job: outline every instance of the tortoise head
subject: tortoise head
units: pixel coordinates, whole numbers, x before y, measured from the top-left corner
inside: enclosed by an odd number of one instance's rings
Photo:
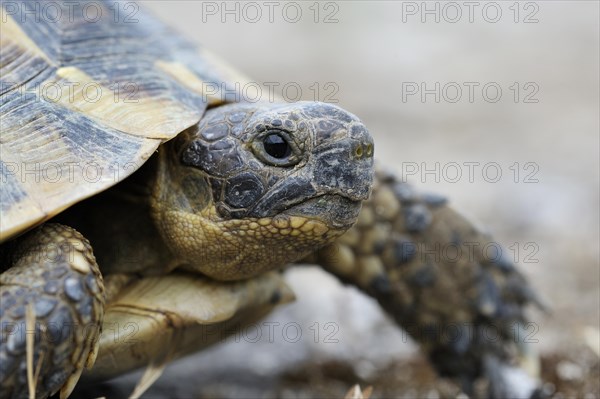
[[[250,277],[300,258],[344,233],[356,220],[363,200],[368,198],[373,180],[373,141],[367,130],[358,118],[336,106],[322,103],[301,102],[292,104],[266,105],[230,104],[209,110],[200,123],[180,135],[168,148],[155,189],[153,204],[155,218],[167,244],[181,261],[181,266],[220,279],[230,280]]]

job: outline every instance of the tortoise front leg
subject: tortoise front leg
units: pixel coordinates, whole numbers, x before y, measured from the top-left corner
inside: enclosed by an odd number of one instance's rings
[[[233,282],[219,282],[194,273],[179,272],[158,276],[149,276],[133,279],[106,307],[98,355],[94,367],[84,373],[83,378],[92,381],[105,380],[144,366],[159,370],[170,361],[208,347],[243,329],[247,325],[257,322],[276,306],[292,301],[295,297],[278,272],[272,271],[251,279]],[[107,289],[112,289],[114,274],[107,278]]]
[[[17,398],[28,397],[45,398],[60,390],[61,399],[68,396],[78,380],[84,366],[91,366],[95,359],[104,303],[104,287],[100,273],[88,241],[74,229],[58,224],[45,224],[13,242],[4,245],[0,251],[3,272],[0,276],[0,318],[1,334],[0,357],[0,398]]]
[[[526,320],[523,311],[524,305],[535,298],[525,280],[510,260],[505,250],[463,217],[451,209],[441,196],[419,194],[410,186],[389,173],[378,171],[372,197],[363,206],[357,224],[336,242],[319,251],[308,260],[320,264],[343,281],[354,285],[377,300],[380,304],[411,336],[428,356],[439,374],[459,380],[464,390],[470,393],[473,381],[481,375],[487,376],[490,383],[490,397],[529,397],[536,387],[536,382],[520,370],[510,370],[511,351],[519,353],[529,364],[529,368],[535,375],[537,358],[531,355],[531,346],[524,342],[525,329],[533,327]],[[509,379],[520,374],[519,384]]]

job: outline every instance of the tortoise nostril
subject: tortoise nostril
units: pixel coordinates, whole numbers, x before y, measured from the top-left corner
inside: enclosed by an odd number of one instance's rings
[[[371,143],[360,143],[362,144],[358,144],[354,150],[354,156],[358,159],[365,158],[369,158],[373,156],[373,144]]]
[[[363,154],[363,149],[362,145],[358,145],[356,149],[355,148],[355,153],[356,157],[361,158]]]

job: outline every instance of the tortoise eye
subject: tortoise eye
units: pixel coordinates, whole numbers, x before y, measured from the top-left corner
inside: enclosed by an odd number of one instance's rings
[[[276,129],[270,129],[261,134],[252,142],[252,149],[257,158],[264,163],[273,166],[287,167],[292,166],[301,161],[302,157],[302,150],[288,132]]]
[[[291,154],[291,150],[290,146],[285,138],[280,134],[275,132],[267,135],[263,138],[263,145],[266,153],[274,158],[279,159],[283,159],[287,157]]]

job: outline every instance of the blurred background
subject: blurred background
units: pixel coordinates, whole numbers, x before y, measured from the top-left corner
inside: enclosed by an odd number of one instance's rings
[[[361,117],[376,139],[376,159],[402,174],[417,187],[447,195],[455,207],[491,230],[499,242],[516,250],[521,269],[553,309],[550,315],[531,310],[531,317],[539,327],[537,347],[543,356],[544,375],[568,397],[598,398],[599,343],[599,2],[590,1],[484,2],[337,1],[333,2],[234,2],[148,1],[141,4],[194,41],[213,51],[257,82],[273,86],[275,94],[287,100],[317,100],[335,102]],[[433,381],[433,374],[408,337],[399,332],[373,301],[313,267],[289,270],[286,277],[298,296],[296,303],[282,307],[268,318],[275,323],[299,322],[303,335],[297,342],[264,336],[255,342],[232,341],[169,367],[149,395],[224,397],[312,397],[348,389],[353,380],[370,383],[390,396],[419,397],[445,397],[443,382],[416,384],[416,380]],[[317,321],[323,334],[325,322],[335,323],[337,344],[315,339],[311,327]],[[126,385],[139,374],[112,386]]]

